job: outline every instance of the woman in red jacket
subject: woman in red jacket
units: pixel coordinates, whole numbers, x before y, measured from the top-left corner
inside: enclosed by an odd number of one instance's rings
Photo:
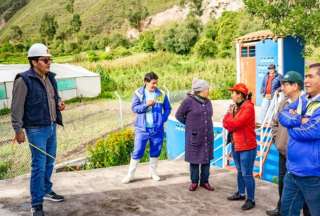
[[[228,113],[224,116],[223,123],[224,128],[228,129],[231,145],[232,143],[232,154],[237,170],[237,177],[238,191],[228,198],[229,201],[246,200],[241,210],[248,210],[255,207],[255,201],[254,197],[255,193],[255,181],[253,175],[254,162],[256,157],[257,147],[255,128],[255,114],[254,105],[251,101],[252,94],[248,90],[245,84],[240,83],[229,89],[232,93],[231,97],[234,103],[234,104],[230,106]],[[247,191],[247,196],[246,198],[245,191]]]

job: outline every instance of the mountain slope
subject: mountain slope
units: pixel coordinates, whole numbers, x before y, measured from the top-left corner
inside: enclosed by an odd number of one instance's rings
[[[95,35],[106,33],[116,30],[122,31],[128,25],[126,21],[126,11],[128,11],[128,0],[76,0],[74,7],[76,13],[80,14],[82,22],[82,27],[80,31]],[[23,38],[30,38],[39,37],[38,33],[41,19],[44,13],[55,15],[60,26],[59,31],[64,30],[68,27],[72,15],[65,10],[66,0],[31,0],[28,4],[17,12],[0,31],[0,40],[9,37],[11,27],[16,25],[20,26],[24,34]],[[176,4],[179,4],[180,0],[142,0],[141,2],[147,7],[150,14],[154,14],[171,7]]]

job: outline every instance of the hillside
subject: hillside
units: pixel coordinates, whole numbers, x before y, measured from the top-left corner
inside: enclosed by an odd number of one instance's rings
[[[82,23],[81,32],[85,32],[91,35],[97,35],[114,31],[121,31],[127,28],[126,15],[129,6],[127,0],[75,0],[74,7],[76,13],[80,14]],[[50,0],[31,0],[28,4],[17,12],[0,31],[0,41],[9,36],[11,27],[14,26],[20,26],[23,32],[23,38],[32,38],[39,37],[38,33],[40,26],[40,21],[42,17],[46,12],[52,15],[55,15],[59,25],[59,31],[64,31],[69,25],[72,16],[66,9],[66,0],[58,0],[54,1]],[[171,7],[180,2],[179,0],[141,0],[143,5],[148,8],[149,14],[155,14]]]

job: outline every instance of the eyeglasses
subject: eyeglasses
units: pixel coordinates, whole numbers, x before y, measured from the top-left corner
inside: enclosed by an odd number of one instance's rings
[[[51,64],[52,60],[51,58],[39,58],[39,61],[41,61],[45,63],[46,64],[48,64],[50,62]]]

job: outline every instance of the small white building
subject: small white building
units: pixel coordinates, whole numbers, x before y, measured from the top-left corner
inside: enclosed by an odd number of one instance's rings
[[[101,91],[100,75],[87,70],[84,68],[79,66],[68,64],[51,64],[51,71],[56,73],[56,77],[58,84],[58,88],[60,95],[63,100],[71,99],[77,97],[95,97],[99,95]],[[15,78],[17,74],[26,71],[31,67],[27,64],[0,64],[0,109],[5,108],[10,108],[12,99],[12,95],[13,83]]]

